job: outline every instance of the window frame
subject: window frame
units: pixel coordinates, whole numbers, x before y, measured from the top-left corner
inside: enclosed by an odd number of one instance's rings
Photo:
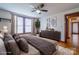
[[[18,23],[17,25],[18,21],[18,17],[20,17],[22,16],[16,16],[16,33],[18,33]],[[22,18],[23,18],[24,17],[22,17]]]
[[[32,19],[30,18],[19,16],[16,15],[16,33],[19,34],[25,34],[32,33]],[[23,19],[23,33],[18,33],[18,31],[17,26],[18,28],[17,21],[17,17],[22,17]],[[31,21],[31,32],[25,32],[25,19],[30,19]]]
[[[31,33],[32,31],[32,19],[28,19],[31,21],[31,32],[26,32],[26,23],[27,25],[26,20],[27,19],[29,18],[25,18],[25,23],[24,21],[25,25],[25,28],[24,26],[25,30],[25,33]]]

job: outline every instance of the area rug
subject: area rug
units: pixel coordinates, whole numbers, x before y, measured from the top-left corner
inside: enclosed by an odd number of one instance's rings
[[[74,55],[74,51],[70,49],[62,47],[63,46],[57,46],[57,55]]]

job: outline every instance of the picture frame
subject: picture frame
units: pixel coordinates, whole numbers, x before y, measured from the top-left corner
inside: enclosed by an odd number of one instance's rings
[[[53,27],[56,27],[57,25],[57,17],[53,17],[50,22]]]

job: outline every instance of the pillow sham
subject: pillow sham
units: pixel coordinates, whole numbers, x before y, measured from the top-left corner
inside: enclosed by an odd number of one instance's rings
[[[27,41],[23,38],[18,38],[17,41],[16,41],[20,49],[21,50],[27,53],[29,49]]]
[[[20,38],[19,34],[14,34],[12,35],[14,39]]]
[[[9,40],[7,44],[10,52],[11,52],[12,55],[20,55],[20,50],[18,46],[15,41],[16,40]]]
[[[8,33],[4,33],[4,38],[3,39],[5,46],[6,50],[8,55],[11,55],[11,53],[9,49],[8,42],[10,40],[14,40],[12,36]]]
[[[5,33],[4,35],[4,39],[2,40],[6,41],[10,40],[14,40],[11,34]]]
[[[0,55],[6,55],[7,54],[6,49],[4,44],[3,39],[0,38]]]

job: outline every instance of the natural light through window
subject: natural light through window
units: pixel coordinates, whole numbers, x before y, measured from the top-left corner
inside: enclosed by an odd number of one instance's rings
[[[32,29],[31,25],[32,27],[32,23],[31,19],[27,19],[26,17],[25,22],[25,32],[31,32],[31,27]]]
[[[20,17],[17,16],[16,21],[16,32],[19,33],[27,33],[32,32],[32,19]]]
[[[21,17],[17,17],[17,21],[16,19],[17,23],[16,27],[17,26],[16,30],[17,28],[17,33],[23,33],[23,18]]]

